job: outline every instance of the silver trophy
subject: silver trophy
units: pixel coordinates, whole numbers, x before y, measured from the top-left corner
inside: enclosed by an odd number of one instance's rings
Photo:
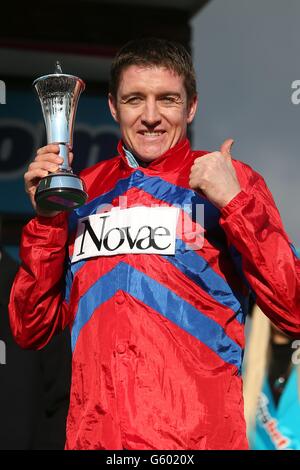
[[[64,211],[69,211],[84,204],[87,198],[87,194],[85,190],[84,183],[79,177],[74,174],[69,164],[68,153],[72,149],[73,139],[73,130],[77,106],[80,94],[85,88],[85,84],[82,80],[75,76],[63,74],[59,62],[56,62],[56,68],[55,73],[37,78],[33,83],[39,97],[41,105],[46,128],[48,144],[55,143],[59,145],[60,151],[59,153],[64,159],[57,172],[52,173],[41,179],[35,194],[35,202],[41,209]]]

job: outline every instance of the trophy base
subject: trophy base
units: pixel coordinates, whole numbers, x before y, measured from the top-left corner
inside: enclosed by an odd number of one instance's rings
[[[51,174],[41,179],[35,194],[35,203],[42,209],[53,211],[70,211],[81,206],[86,202],[87,196],[85,190],[83,181],[77,176],[71,173],[65,172]]]

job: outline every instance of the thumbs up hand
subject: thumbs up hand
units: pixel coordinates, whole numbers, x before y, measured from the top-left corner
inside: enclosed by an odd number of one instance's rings
[[[227,139],[221,146],[219,151],[212,152],[195,159],[194,163],[191,169],[189,184],[192,189],[198,190],[202,191],[205,195],[216,207],[221,208],[227,205],[241,190],[241,188],[234,168],[232,162],[231,152],[231,147],[234,141],[233,139]]]

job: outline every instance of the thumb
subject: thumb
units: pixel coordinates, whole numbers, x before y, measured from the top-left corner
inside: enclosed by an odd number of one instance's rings
[[[220,152],[224,155],[232,157],[231,156],[231,148],[234,143],[234,139],[230,138],[232,139],[226,139],[223,143],[220,148]]]

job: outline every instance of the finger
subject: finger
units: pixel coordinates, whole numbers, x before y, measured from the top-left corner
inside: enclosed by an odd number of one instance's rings
[[[219,151],[216,151],[208,153],[196,158],[194,161],[194,164],[196,164],[200,162],[202,162],[209,159],[209,158],[213,156],[218,156],[219,158],[219,153],[220,153]]]
[[[234,139],[231,138],[224,141],[220,148],[220,152],[224,155],[226,156],[230,156],[231,158],[231,148],[234,143]]]
[[[46,161],[44,162],[33,162],[29,165],[28,170],[29,171],[33,171],[37,169],[40,169],[45,170],[49,172],[54,172],[58,170],[60,165]]]
[[[53,153],[47,153],[45,154],[40,154],[35,157],[34,162],[39,162],[48,161],[53,163],[60,164],[63,162],[63,157]]]
[[[49,144],[45,146],[38,149],[37,151],[37,155],[48,153],[54,153],[58,154],[60,149],[59,150],[59,145],[55,144]]]
[[[71,166],[74,156],[74,155],[71,151],[69,154],[69,163]]]
[[[35,180],[39,180],[37,181],[35,183],[37,184],[40,179],[48,175],[48,171],[39,168],[29,172],[27,172],[24,174],[25,186],[26,191],[28,191],[34,184],[34,179]]]
[[[199,188],[199,177],[198,179],[196,175],[190,175],[189,182],[190,187],[193,189],[197,188],[198,186]]]

